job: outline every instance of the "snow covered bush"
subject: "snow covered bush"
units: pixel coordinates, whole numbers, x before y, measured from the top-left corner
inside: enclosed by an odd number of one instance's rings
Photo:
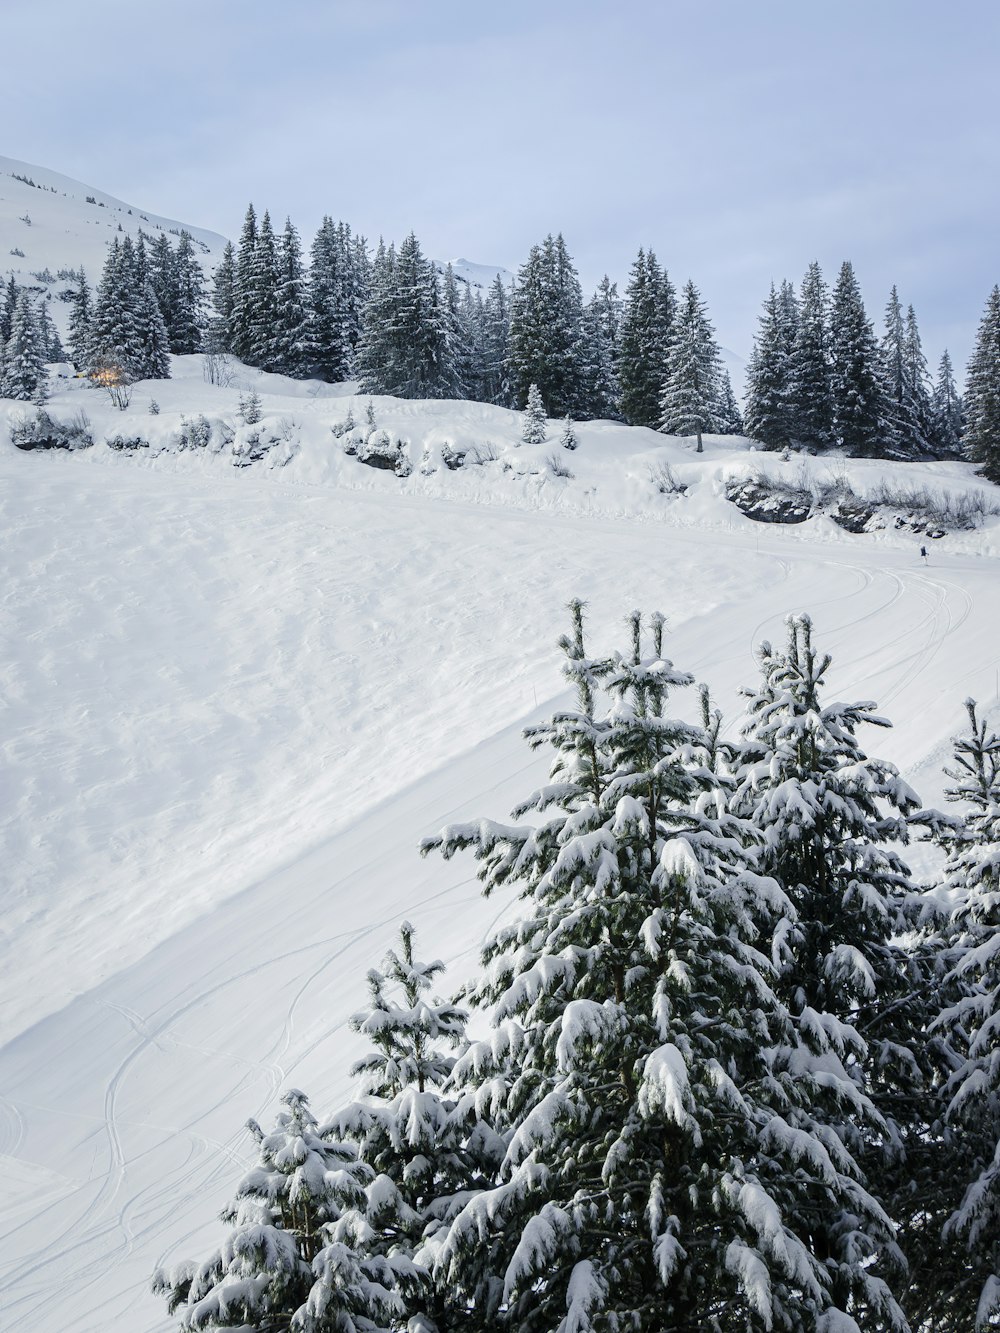
[[[88,448],[94,443],[87,414],[79,411],[69,422],[60,422],[44,409],[40,408],[33,416],[22,416],[13,423],[10,430],[11,441],[18,448],[25,451],[37,449],[64,449],[71,450]]]
[[[546,428],[547,422],[545,408],[539,388],[536,384],[532,384],[529,389],[526,406],[522,416],[521,436],[522,442],[529,444],[543,443],[546,438]]]

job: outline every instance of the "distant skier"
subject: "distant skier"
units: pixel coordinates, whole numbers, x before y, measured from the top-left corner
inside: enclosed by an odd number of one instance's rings
[[[920,556],[925,563],[927,563],[928,557],[928,552],[926,546],[921,546],[920,551]]]

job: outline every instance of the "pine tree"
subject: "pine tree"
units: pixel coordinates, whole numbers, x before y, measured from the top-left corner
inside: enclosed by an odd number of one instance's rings
[[[507,408],[514,406],[514,395],[510,380],[509,366],[510,294],[498,273],[489,289],[483,308],[483,400]]]
[[[560,445],[567,450],[575,450],[578,446],[578,441],[573,420],[568,414],[564,420],[563,429],[560,438]]]
[[[255,332],[260,322],[257,307],[257,288],[255,282],[256,251],[258,238],[258,231],[255,211],[252,202],[247,209],[238,244],[234,278],[231,341],[231,351],[240,359],[249,364],[253,364]]]
[[[830,381],[835,433],[837,443],[854,457],[880,457],[886,453],[889,410],[882,374],[881,361],[872,326],[866,314],[852,265],[845,261],[841,268],[831,305],[830,330],[831,376]]]
[[[20,290],[12,274],[4,289],[4,299],[0,309],[0,342],[6,342],[10,336],[14,311],[17,303]]]
[[[885,332],[882,339],[881,350],[888,402],[887,437],[887,449],[894,457],[911,457],[917,434],[917,424],[912,414],[912,405],[908,391],[906,359],[906,337],[903,313],[896,286],[892,286],[885,314]]]
[[[662,618],[653,617],[647,647],[635,613],[630,652],[596,660],[586,652],[579,603],[563,647],[579,703],[526,733],[531,744],[555,750],[551,782],[513,812],[541,814],[537,827],[483,822],[449,827],[423,845],[449,854],[472,847],[487,892],[519,885],[524,916],[494,933],[467,998],[493,1012],[494,1032],[461,1056],[452,1080],[490,1109],[507,1145],[498,1183],[473,1197],[432,1246],[439,1281],[453,1283],[470,1301],[468,1329],[548,1330],[772,1329],[798,1333],[866,1328],[905,1329],[902,1315],[877,1272],[892,1248],[891,1225],[859,1183],[849,1152],[813,1112],[812,1099],[828,1099],[843,1117],[858,1099],[834,1057],[816,1058],[799,1045],[771,986],[768,952],[788,923],[790,904],[774,883],[757,875],[742,845],[753,831],[728,813],[725,784],[712,767],[719,731],[693,727],[667,715],[667,693],[692,681],[664,658]],[[812,1232],[829,1218],[829,1253],[815,1253]]]
[[[252,268],[249,281],[252,292],[252,322],[250,326],[248,347],[250,364],[267,371],[276,371],[279,367],[278,324],[278,307],[281,282],[277,242],[268,212],[266,209],[261,219],[254,250]]]
[[[329,382],[336,382],[347,378],[350,360],[344,321],[345,279],[344,268],[345,260],[336,226],[330,216],[325,216],[313,240],[310,253],[309,292],[308,360],[313,374]]]
[[[276,298],[276,320],[274,332],[274,368],[284,374],[296,378],[306,374],[307,340],[306,282],[301,257],[301,248],[297,231],[287,217],[278,254],[278,286]]]
[[[281,1098],[287,1109],[278,1116],[275,1128],[266,1136],[253,1121],[248,1124],[259,1146],[259,1161],[240,1183],[233,1201],[221,1216],[232,1228],[224,1244],[200,1265],[185,1263],[172,1272],[158,1271],[153,1280],[154,1291],[166,1298],[171,1315],[180,1312],[180,1327],[185,1330],[230,1328],[265,1333],[295,1329],[310,1333],[374,1333],[393,1325],[403,1306],[397,1290],[399,1275],[410,1276],[413,1265],[366,1254],[356,1238],[370,1228],[368,1190],[374,1173],[357,1159],[356,1150],[319,1126],[303,1093],[292,1088]]]
[[[136,272],[137,283],[148,277],[156,297],[163,319],[169,330],[175,317],[175,308],[179,299],[178,284],[178,272],[175,253],[166,232],[160,231],[153,241],[146,259],[147,273],[143,276]]]
[[[192,237],[186,230],[181,230],[173,262],[174,276],[174,304],[169,318],[163,313],[169,336],[171,352],[182,355],[196,354],[202,346],[202,313],[205,297],[203,272],[195,254]]]
[[[703,452],[702,433],[714,429],[718,404],[721,361],[706,307],[694,283],[689,280],[683,290],[674,321],[667,375],[662,391],[660,430],[670,434],[697,436],[697,452]]]
[[[827,287],[818,263],[814,261],[808,268],[800,289],[798,321],[789,380],[789,396],[795,407],[795,439],[800,446],[819,451],[829,448],[834,442],[829,320]]]
[[[1000,286],[994,286],[979,327],[976,346],[968,367],[965,399],[966,423],[964,446],[967,459],[981,465],[982,474],[991,481],[1000,484]]]
[[[652,251],[647,255],[641,248],[631,270],[623,307],[619,343],[618,372],[621,413],[628,424],[658,428],[661,416],[660,400],[666,371],[666,362],[676,308],[676,296],[667,274],[661,270]]]
[[[740,435],[744,434],[744,421],[734,393],[728,369],[721,365],[719,377],[719,388],[715,414],[714,431],[719,434]]]
[[[522,442],[528,444],[536,444],[544,442],[546,438],[547,418],[545,407],[539,387],[535,384],[531,384],[528,391],[526,406],[522,415],[521,434]]]
[[[593,419],[616,419],[619,415],[620,390],[618,380],[618,365],[620,346],[622,307],[615,284],[605,275],[593,297],[584,307],[582,327],[583,331],[584,373],[587,416]]]
[[[25,289],[20,289],[12,317],[10,334],[4,348],[4,376],[2,390],[2,397],[24,401],[44,402],[47,389],[47,376],[45,367],[47,355],[42,329],[29,292]]]
[[[933,1086],[941,1060],[924,1039],[929,981],[940,975],[940,951],[904,950],[896,940],[915,931],[917,894],[908,868],[893,847],[909,840],[909,823],[920,803],[892,765],[868,757],[855,735],[861,725],[889,726],[870,703],[823,703],[822,694],[831,659],[815,650],[808,616],[790,618],[788,650],[782,655],[765,643],[760,652],[762,686],[750,695],[735,810],[766,834],[757,867],[774,878],[794,903],[795,923],[781,941],[776,990],[799,1029],[802,1043],[822,1053],[825,1046],[847,1065],[861,1100],[855,1113],[834,1129],[868,1174],[877,1195],[897,1203],[900,1219],[926,1207],[924,1191],[913,1192],[932,1172]],[[911,1231],[905,1242],[915,1255],[919,1247]]]
[[[228,353],[233,350],[236,270],[235,253],[231,242],[227,241],[222,256],[213,276],[212,313],[208,330],[208,350],[219,353]]]
[[[47,298],[42,298],[38,303],[36,308],[39,338],[45,354],[45,361],[51,363],[62,362],[65,358],[61,340],[49,314]]]
[[[493,1136],[471,1107],[461,1107],[441,1091],[456,1063],[448,1050],[465,1044],[465,1013],[454,1004],[434,999],[430,990],[443,970],[442,962],[422,963],[413,956],[414,927],[405,921],[400,928],[400,948],[389,951],[382,967],[368,972],[369,1005],[350,1019],[352,1028],[368,1036],[375,1048],[355,1064],[351,1074],[363,1076],[364,1100],[351,1103],[332,1120],[337,1134],[358,1145],[360,1159],[377,1174],[369,1190],[369,1221],[375,1232],[371,1251],[387,1256],[411,1258],[421,1245],[454,1217],[470,1191],[485,1184],[480,1160],[493,1143]],[[430,1319],[437,1329],[454,1328],[464,1310],[456,1307],[448,1289],[433,1286],[425,1269],[415,1267],[410,1280],[404,1282],[408,1315]]]
[[[527,261],[520,269],[512,296],[508,353],[509,372],[515,403],[525,403],[530,385],[537,385],[550,411],[556,415],[585,411],[585,361],[583,343],[583,305],[579,280],[561,234],[555,237],[550,234],[541,245],[532,247]]]
[[[964,406],[956,387],[951,359],[947,348],[942,355],[939,365],[938,375],[931,401],[932,439],[935,450],[940,456],[956,456],[961,453],[964,424]]]
[[[791,284],[785,281],[777,292],[773,284],[759,320],[760,327],[756,337],[747,372],[745,428],[748,435],[769,450],[785,450],[797,439],[797,405],[793,396],[794,359],[799,319],[797,301]]]
[[[143,373],[141,349],[144,339],[141,309],[145,288],[138,288],[134,249],[127,234],[121,243],[115,236],[97,288],[90,323],[90,336],[86,359],[88,372],[98,368],[136,378]]]
[[[91,309],[91,292],[82,268],[79,272],[77,289],[72,299],[69,320],[69,337],[70,351],[74,365],[79,369],[83,369],[86,363],[87,353],[91,335],[90,329]]]
[[[951,1246],[959,1251],[949,1271],[942,1271],[941,1256],[935,1252],[932,1259],[937,1289],[929,1299],[952,1319],[941,1327],[968,1328],[995,1327],[1000,1321],[1000,947],[1000,738],[978,714],[976,702],[966,700],[970,731],[955,742],[953,767],[945,771],[955,784],[945,794],[969,808],[964,819],[941,824],[937,839],[948,851],[943,884],[957,903],[949,923],[953,966],[949,980],[960,994],[938,1016],[936,1028],[951,1035],[958,1057],[945,1088],[945,1118],[952,1132],[944,1157],[948,1174],[934,1203],[959,1191],[943,1233],[945,1259]]]
[[[136,341],[128,360],[130,370],[135,379],[164,379],[170,377],[170,341],[169,334],[151,283],[147,277],[135,305],[135,329]]]
[[[381,239],[373,260],[368,298],[362,313],[361,335],[357,351],[357,370],[362,392],[371,393],[389,392],[388,385],[394,381],[393,361],[392,324],[394,313],[396,277],[396,255],[393,245],[387,247]]]
[[[923,457],[933,453],[933,413],[929,374],[913,305],[909,305],[907,309],[904,345],[904,367],[906,379],[906,392],[911,414],[915,423],[915,448]]]
[[[448,262],[440,279],[441,301],[444,336],[441,379],[441,396],[462,399],[474,398],[476,375],[474,349],[475,330],[470,321],[469,308],[464,305],[452,265]],[[466,283],[466,295],[469,289]]]

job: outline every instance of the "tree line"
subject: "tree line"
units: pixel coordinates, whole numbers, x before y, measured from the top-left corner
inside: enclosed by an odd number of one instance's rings
[[[398,246],[380,241],[374,252],[347,224],[324,217],[305,262],[297,230],[289,219],[278,235],[266,210],[259,221],[251,203],[236,246],[228,243],[215,272],[210,300],[189,233],[181,232],[175,249],[166,236],[115,239],[93,298],[83,275],[73,295],[70,348],[79,370],[115,366],[137,379],[169,376],[169,353],[230,352],[249,365],[298,378],[359,379],[361,392],[413,398],[459,398],[523,409],[533,383],[550,417],[607,418],[680,435],[746,433],[768,449],[842,450],[855,456],[909,459],[967,455],[1000,479],[1000,288],[989,297],[962,399],[947,350],[931,383],[915,311],[891,289],[880,337],[867,314],[852,264],[844,262],[832,293],[817,262],[810,265],[798,289],[784,279],[766,297],[748,368],[744,411],[737,403],[704,301],[691,280],[678,291],[652,251],[639,250],[622,297],[607,275],[588,301],[562,235],[535,244],[509,287],[498,275],[486,293],[430,262],[413,233]],[[13,310],[7,297],[3,345],[8,397],[33,397],[44,377],[39,369],[52,345],[51,329],[33,333],[24,310],[13,343]],[[42,303],[33,304],[34,320],[44,316]]]
[[[185,1329],[436,1330],[585,1333],[742,1330],[746,1333],[959,1333],[1000,1324],[1000,947],[1000,741],[971,701],[949,772],[956,815],[926,809],[891,764],[869,756],[857,733],[890,725],[870,703],[830,702],[823,696],[831,658],[816,648],[808,616],[791,617],[784,648],[762,644],[739,739],[729,740],[703,686],[698,725],[674,717],[669,696],[694,682],[665,657],[663,618],[632,615],[624,651],[595,655],[586,641],[582,605],[574,602],[562,649],[577,703],[525,732],[529,745],[551,753],[550,781],[515,808],[513,825],[489,819],[449,826],[423,843],[424,853],[474,854],[486,894],[519,892],[522,912],[491,934],[478,972],[454,1001],[434,998],[442,964],[418,961],[411,926],[368,981],[369,1001],[350,1022],[372,1047],[354,1067],[363,1094],[320,1124],[300,1090],[289,1090],[272,1131],[250,1124],[259,1154],[224,1213],[228,1236],[204,1261],[157,1273],[154,1283]],[[944,852],[938,892],[921,890],[900,853],[918,830]]]

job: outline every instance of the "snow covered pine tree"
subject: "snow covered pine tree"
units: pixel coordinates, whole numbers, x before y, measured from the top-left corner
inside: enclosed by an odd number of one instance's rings
[[[156,1272],[152,1289],[166,1298],[171,1314],[180,1312],[180,1329],[237,1329],[244,1333],[387,1333],[403,1308],[397,1286],[413,1279],[413,1266],[407,1260],[366,1253],[352,1239],[367,1229],[367,1193],[375,1174],[359,1160],[354,1146],[340,1142],[316,1122],[303,1093],[290,1088],[282,1098],[287,1109],[279,1114],[275,1128],[266,1136],[252,1120],[248,1125],[259,1145],[259,1160],[238,1186],[235,1199],[221,1216],[232,1228],[224,1244],[202,1264],[184,1263],[172,1272]]]
[[[948,1144],[948,1159],[962,1195],[945,1226],[945,1244],[959,1243],[960,1253],[945,1288],[935,1295],[951,1321],[941,1328],[1000,1328],[1000,737],[978,716],[975,700],[966,700],[970,732],[955,742],[954,766],[945,772],[955,781],[947,796],[972,807],[966,818],[940,830],[938,839],[948,851],[944,883],[958,902],[951,919],[952,978],[965,993],[941,1013],[936,1027],[951,1034],[959,1058],[946,1088],[946,1117],[955,1132]]]
[[[357,1144],[361,1160],[378,1174],[368,1188],[369,1249],[389,1257],[413,1257],[423,1241],[451,1221],[470,1195],[493,1177],[504,1150],[472,1105],[447,1097],[440,1091],[455,1063],[446,1048],[465,1044],[465,1012],[451,1003],[432,1000],[429,991],[444,968],[441,962],[423,963],[413,957],[413,927],[405,921],[400,928],[400,948],[388,952],[382,968],[368,972],[370,1005],[350,1019],[352,1028],[370,1037],[376,1048],[356,1063],[351,1072],[363,1076],[364,1099],[353,1102],[332,1118],[335,1133]],[[465,1304],[449,1286],[433,1282],[430,1272],[418,1264],[402,1287],[411,1333],[435,1329],[442,1333],[461,1324]]]
[[[821,1099],[846,1119],[859,1101],[830,1040],[819,1058],[805,1047],[773,988],[772,951],[794,926],[794,908],[776,883],[753,869],[753,830],[730,813],[711,732],[668,717],[668,690],[692,683],[663,657],[663,618],[653,617],[645,653],[638,613],[634,613],[631,652],[595,661],[585,650],[581,603],[574,603],[572,633],[561,642],[579,705],[528,731],[529,744],[555,749],[551,782],[514,812],[543,814],[539,827],[481,822],[446,828],[422,850],[474,850],[487,893],[519,883],[525,906],[524,918],[497,931],[484,951],[482,976],[467,997],[493,1013],[494,1032],[459,1058],[452,1080],[489,1112],[507,1147],[498,1182],[471,1199],[432,1245],[439,1281],[452,1282],[470,1301],[463,1329],[585,1333],[736,1330],[830,1333],[906,1329],[905,1319],[878,1271],[894,1254],[891,1223],[861,1185],[851,1154],[811,1103]],[[812,1245],[818,1222],[830,1218],[821,1254]]]

